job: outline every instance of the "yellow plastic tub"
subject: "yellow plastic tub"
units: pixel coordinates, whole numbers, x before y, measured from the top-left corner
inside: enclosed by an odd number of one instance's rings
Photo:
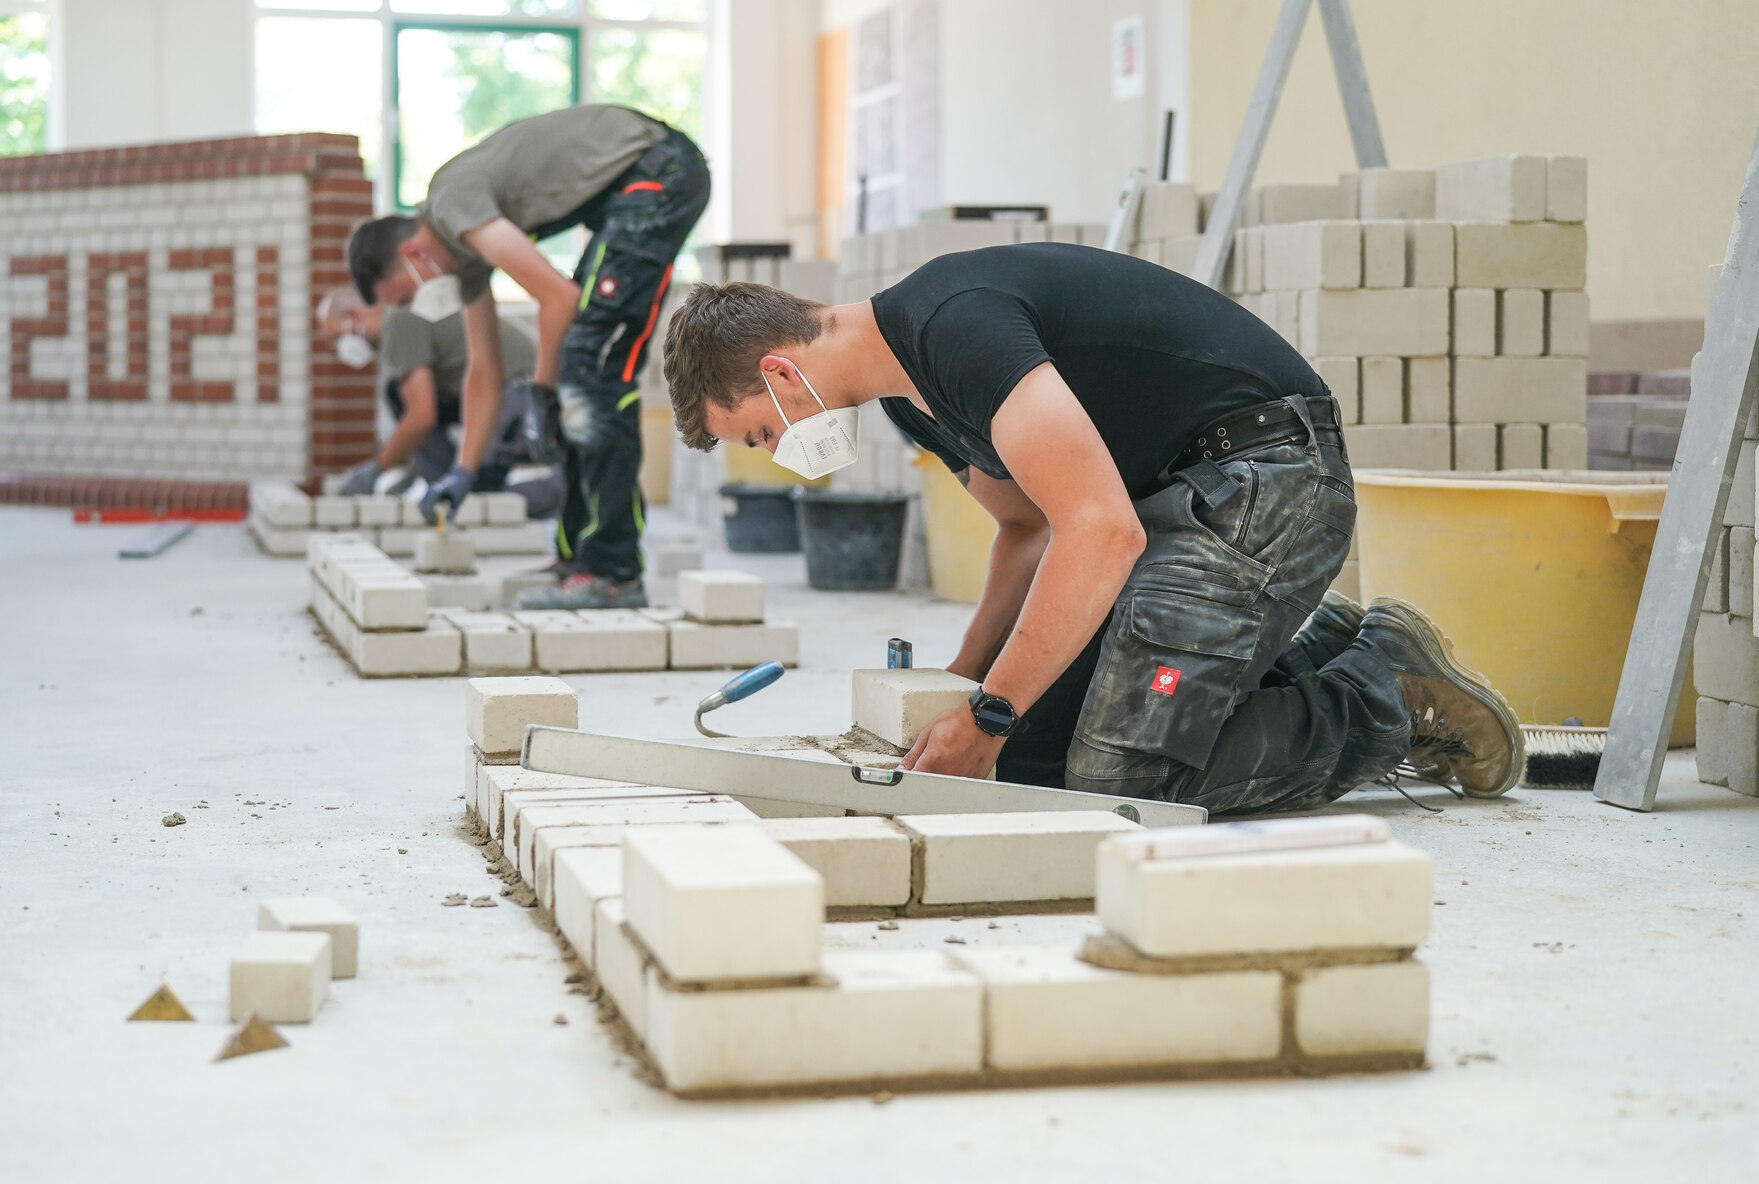
[[[1610,717],[1666,489],[1666,473],[1519,471],[1492,473],[1429,473],[1359,469],[1355,474],[1359,514],[1357,529],[1362,597],[1391,596],[1411,602],[1433,617],[1453,640],[1459,660],[1487,675],[1526,723],[1554,725],[1573,715],[1589,726],[1606,726]],[[1693,743],[1695,711],[1679,710],[1671,743],[1677,746]]]
[[[913,462],[922,473],[922,502],[931,586],[937,595],[952,602],[975,603],[979,599],[987,571],[989,552],[997,527],[995,520],[983,509],[935,455],[923,450]]]

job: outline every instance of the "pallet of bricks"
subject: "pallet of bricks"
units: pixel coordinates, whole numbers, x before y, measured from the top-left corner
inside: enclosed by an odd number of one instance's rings
[[[1360,468],[1478,471],[1587,468],[1586,167],[1584,157],[1503,156],[1449,163],[1432,170],[1378,169],[1343,175],[1337,184],[1266,186],[1248,191],[1223,287],[1300,350],[1340,400],[1352,464]],[[1191,271],[1211,195],[1198,195],[1187,185],[1157,183],[1144,191],[1132,253],[1182,272]],[[1338,585],[1353,592],[1356,562],[1353,554]]]
[[[733,796],[538,771],[592,740],[577,731],[575,693],[557,679],[483,679],[467,686],[467,802],[488,862],[515,902],[539,908],[569,945],[582,973],[668,1090],[685,1097],[1001,1086],[1156,1078],[1357,1072],[1421,1067],[1429,1033],[1429,974],[1412,955],[1429,930],[1431,859],[1390,839],[1385,822],[1365,816],[1149,831],[1108,811],[890,816],[761,817]],[[871,926],[896,931],[902,918],[1048,913],[1097,912],[1097,926],[1058,943],[1013,946],[986,942],[993,921],[964,939],[935,928],[913,949],[899,932],[882,948],[853,948]]]
[[[310,539],[329,533],[345,532],[366,540],[388,555],[414,556],[417,537],[428,527],[415,501],[387,495],[309,495],[287,481],[252,484],[247,528],[265,554],[281,557],[306,557]],[[526,498],[512,491],[471,494],[459,508],[449,525],[471,539],[476,554],[548,554],[553,548],[553,532],[547,524],[528,520]]]
[[[678,575],[680,609],[492,612],[430,605],[430,586],[362,536],[345,532],[312,532],[309,547],[313,614],[361,677],[397,677],[540,671],[571,673],[746,667],[773,660],[793,667],[798,659],[798,628],[792,622],[765,621],[763,580],[735,571],[689,571]]]

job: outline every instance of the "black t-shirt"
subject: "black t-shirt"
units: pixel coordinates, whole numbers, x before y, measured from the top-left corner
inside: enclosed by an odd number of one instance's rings
[[[905,398],[885,398],[880,404],[894,424],[957,471],[971,464],[992,478],[1011,479],[990,438],[990,420],[1021,378],[1044,361],[1051,361],[1097,427],[1132,497],[1153,492],[1155,476],[1209,423],[1234,410],[1296,394],[1323,395],[1326,387],[1300,354],[1270,327],[1230,299],[1183,275],[1128,256],[1073,244],[1037,243],[983,249],[939,257],[872,299],[879,331],[934,414],[931,420]]]

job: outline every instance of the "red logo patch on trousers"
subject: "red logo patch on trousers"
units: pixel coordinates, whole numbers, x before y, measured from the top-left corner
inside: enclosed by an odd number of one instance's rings
[[[1182,673],[1177,669],[1160,665],[1157,670],[1151,685],[1151,690],[1168,695],[1173,695]]]

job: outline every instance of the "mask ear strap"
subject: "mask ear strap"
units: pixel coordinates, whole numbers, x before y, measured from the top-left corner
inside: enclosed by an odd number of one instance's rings
[[[796,364],[789,359],[782,358],[783,361],[788,361],[790,365],[794,365],[797,374],[812,396],[819,405],[822,411],[828,412],[829,409],[810,382]]]
[[[781,408],[766,375],[760,370],[760,379],[763,381],[775,407],[782,418],[786,427],[793,426],[791,422]]]

